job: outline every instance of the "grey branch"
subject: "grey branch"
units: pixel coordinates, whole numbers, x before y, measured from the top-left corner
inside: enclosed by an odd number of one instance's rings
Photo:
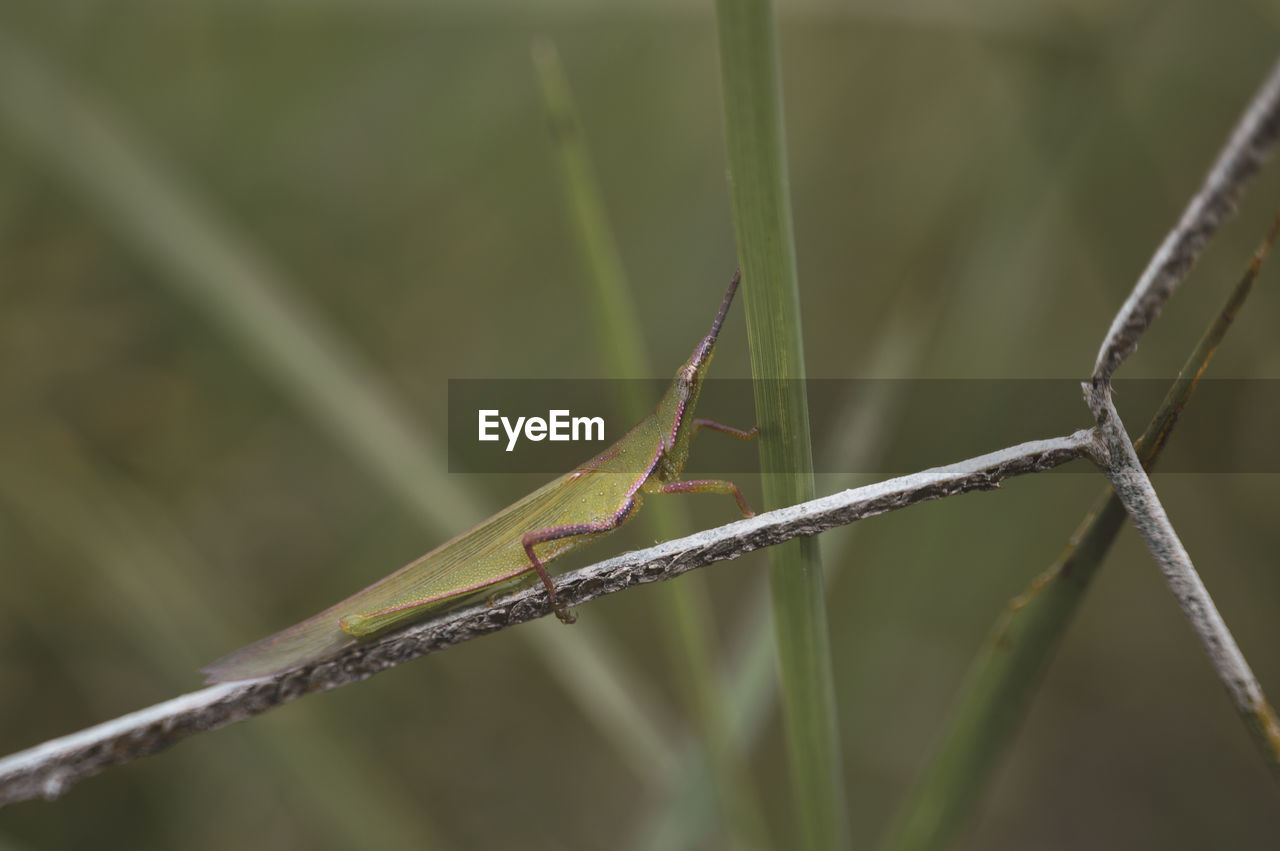
[[[354,647],[334,659],[271,678],[212,686],[43,744],[0,760],[0,805],[36,797],[55,798],[80,779],[162,749],[186,737],[253,716],[311,692],[332,689],[426,654],[551,613],[545,591],[538,585],[495,601],[463,608]],[[1012,476],[1047,470],[1084,456],[1095,457],[1100,449],[1090,429],[1066,437],[1025,443],[963,461],[809,501],[623,555],[564,574],[555,581],[557,597],[573,606],[637,585],[670,579],[699,567],[798,537],[814,535],[832,528],[922,502],[977,490],[991,490]]]
[[[1137,347],[1139,339],[1156,317],[1176,286],[1186,275],[1217,228],[1232,215],[1241,192],[1272,152],[1280,135],[1280,62],[1276,63],[1244,113],[1197,194],[1192,198],[1177,225],[1171,230],[1157,250],[1124,304],[1115,317],[1098,354],[1093,373],[1094,383],[1108,381],[1113,373]]]
[[[1085,396],[1098,424],[1098,436],[1108,450],[1099,460],[1114,489],[1163,573],[1166,581],[1201,642],[1235,705],[1266,756],[1273,771],[1280,775],[1280,725],[1259,684],[1203,583],[1161,504],[1148,476],[1142,467],[1112,401],[1109,384],[1084,383]]]
[[[1231,215],[1244,188],[1272,152],[1280,135],[1280,65],[1278,61],[1245,111],[1199,191],[1189,203],[1178,223],[1163,241],[1111,325],[1101,347],[1091,381],[1084,385],[1085,397],[1094,416],[1101,448],[1096,458],[1163,573],[1170,588],[1206,650],[1212,664],[1275,774],[1280,778],[1280,723],[1172,526],[1122,424],[1111,398],[1110,376],[1137,347],[1138,342],[1221,223]]]

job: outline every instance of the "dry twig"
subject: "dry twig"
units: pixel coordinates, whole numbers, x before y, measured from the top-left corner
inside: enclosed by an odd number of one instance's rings
[[[1098,434],[1108,452],[1099,458],[1113,488],[1158,564],[1170,588],[1209,656],[1210,660],[1273,771],[1280,778],[1280,725],[1258,682],[1195,569],[1185,548],[1176,533],[1127,435],[1112,401],[1109,385],[1085,383],[1085,397],[1098,423]]]
[[[1136,348],[1141,336],[1155,319],[1177,285],[1186,275],[1217,228],[1234,213],[1236,204],[1246,185],[1273,151],[1280,136],[1280,64],[1278,60],[1250,103],[1197,194],[1191,200],[1179,221],[1162,242],[1128,298],[1115,317],[1099,351],[1093,373],[1094,384],[1109,381],[1113,373]]]
[[[1085,397],[1097,424],[1098,438],[1106,449],[1098,461],[1163,573],[1168,584],[1204,646],[1211,661],[1273,771],[1280,779],[1280,723],[1176,534],[1122,424],[1111,398],[1110,377],[1134,349],[1220,224],[1230,217],[1246,184],[1271,154],[1280,136],[1280,62],[1276,63],[1248,106],[1199,191],[1157,251],[1114,320],[1102,344],[1091,381],[1084,385]]]
[[[1239,709],[1275,767],[1280,766],[1280,727],[1248,666],[1204,588],[1141,467],[1110,399],[1109,377],[1132,351],[1218,226],[1230,215],[1242,190],[1280,139],[1280,66],[1276,64],[1180,221],[1165,239],[1114,320],[1100,350],[1086,395],[1099,426],[1066,437],[1022,444],[968,460],[802,503],[569,572],[556,580],[556,593],[566,604],[575,605],[637,585],[669,579],[710,563],[928,500],[995,487],[1011,476],[1042,471],[1088,455],[1105,471],[1156,558]],[[0,805],[35,797],[56,798],[80,779],[159,750],[190,735],[251,717],[301,696],[367,678],[383,668],[551,613],[545,591],[538,585],[489,604],[463,608],[354,647],[334,659],[271,678],[210,687],[50,742],[0,760]]]
[[[362,680],[383,669],[551,613],[545,591],[540,584],[487,605],[470,606],[356,646],[332,660],[270,678],[210,687],[49,742],[0,760],[0,805],[35,797],[57,798],[78,780],[161,749],[188,736],[252,717],[303,695]],[[556,578],[556,597],[574,606],[640,584],[669,579],[710,563],[922,502],[972,491],[993,489],[1012,476],[1042,471],[1097,452],[1092,430],[1061,438],[1029,442],[956,463],[794,505],[572,571]]]

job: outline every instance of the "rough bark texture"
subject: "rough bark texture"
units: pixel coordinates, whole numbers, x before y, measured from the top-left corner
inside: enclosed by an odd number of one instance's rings
[[[1184,278],[1217,228],[1234,214],[1237,202],[1246,185],[1272,153],[1280,136],[1280,65],[1279,61],[1272,69],[1248,107],[1197,194],[1191,200],[1181,218],[1159,247],[1128,298],[1114,319],[1098,354],[1093,373],[1095,383],[1109,380],[1112,374],[1137,347],[1139,339],[1154,320],[1178,283]]]
[[[1100,350],[1086,396],[1099,426],[1064,438],[1026,443],[964,461],[792,506],[573,571],[556,580],[557,596],[572,606],[640,584],[668,579],[706,564],[928,500],[995,487],[1011,476],[1041,471],[1087,455],[1105,471],[1155,557],[1250,730],[1280,777],[1280,725],[1172,528],[1110,400],[1109,376],[1123,363],[1220,224],[1228,218],[1247,183],[1270,154],[1280,136],[1280,63],[1274,66],[1178,224],[1165,239],[1113,321]],[[27,750],[0,760],[0,805],[33,797],[57,798],[79,779],[164,748],[192,734],[242,720],[306,694],[358,681],[401,662],[548,614],[552,610],[540,585],[501,599],[496,603],[461,609],[352,648],[336,658],[275,677],[210,687]]]
[[[209,687],[41,745],[0,760],[0,805],[33,797],[56,798],[78,781],[105,769],[160,750],[188,736],[248,718],[312,692],[326,690],[360,680],[411,659],[551,613],[545,590],[539,585],[499,599],[495,604],[466,607],[354,647],[336,658],[275,677]],[[555,581],[557,597],[574,606],[637,585],[670,579],[693,569],[798,537],[814,535],[832,528],[922,502],[972,491],[996,489],[1006,478],[1050,469],[1081,457],[1096,457],[1099,448],[1092,431],[1079,431],[1067,437],[1025,443],[954,464],[835,494],[617,557],[564,574]]]
[[[1175,531],[1127,435],[1112,401],[1109,385],[1085,383],[1085,396],[1098,424],[1098,435],[1107,448],[1107,463],[1101,464],[1115,491],[1161,570],[1170,589],[1205,649],[1214,668],[1274,773],[1280,778],[1280,725],[1257,680],[1196,570],[1187,551]]]

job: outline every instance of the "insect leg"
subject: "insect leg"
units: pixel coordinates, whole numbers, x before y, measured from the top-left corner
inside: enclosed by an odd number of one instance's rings
[[[558,602],[550,576],[543,562],[538,558],[533,549],[535,545],[565,538],[588,534],[608,532],[616,528],[624,522],[633,511],[637,503],[637,499],[633,494],[617,511],[601,520],[597,521],[550,527],[525,533],[522,538],[522,545],[530,560],[530,565],[538,574],[545,587],[557,617],[567,625],[576,622],[576,615],[569,609]]]
[[[692,480],[662,483],[650,492],[662,494],[687,493],[715,493],[732,495],[737,502],[744,517],[755,517],[754,511],[750,508],[738,487],[732,482],[721,480]]]
[[[743,430],[711,420],[697,417],[694,421],[695,432],[704,428],[720,432],[740,440],[748,440],[757,436],[759,429],[757,425],[748,430]]]

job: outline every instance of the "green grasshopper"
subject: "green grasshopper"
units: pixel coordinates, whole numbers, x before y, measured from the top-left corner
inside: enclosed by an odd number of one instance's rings
[[[719,480],[680,481],[694,435],[705,427],[744,440],[755,436],[757,428],[745,431],[692,416],[720,330],[740,281],[740,270],[735,272],[709,334],[701,341],[655,409],[607,450],[379,581],[313,617],[234,652],[201,669],[210,683],[252,679],[282,673],[333,657],[348,646],[464,602],[482,592],[493,594],[529,579],[536,572],[560,621],[573,623],[576,616],[559,602],[545,564],[618,528],[637,513],[646,494],[711,493],[733,495],[744,517],[754,515],[736,484]]]

